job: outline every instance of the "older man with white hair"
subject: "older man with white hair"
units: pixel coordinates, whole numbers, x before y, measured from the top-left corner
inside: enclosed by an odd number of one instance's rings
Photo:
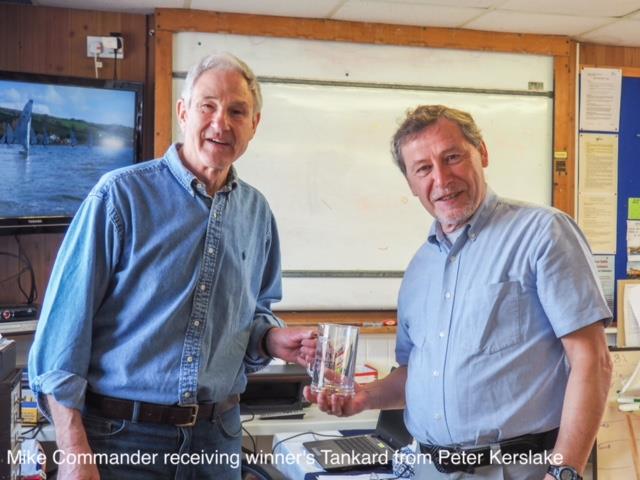
[[[256,77],[246,64],[230,54],[209,55],[191,69],[176,108],[185,143],[172,145],[161,159],[114,171],[104,176],[85,199],[66,235],[51,276],[29,362],[30,381],[41,407],[54,421],[58,446],[63,452],[58,479],[240,479],[241,426],[237,399],[247,383],[246,373],[264,367],[273,356],[305,364],[312,349],[303,346],[303,340],[313,343],[308,330],[285,328],[271,310],[271,304],[281,298],[280,251],[275,219],[264,196],[237,177],[233,163],[244,153],[260,121],[262,99]]]

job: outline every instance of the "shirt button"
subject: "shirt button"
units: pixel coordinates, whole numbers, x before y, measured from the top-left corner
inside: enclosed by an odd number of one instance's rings
[[[194,322],[194,326],[198,327],[200,324],[201,323],[197,320],[195,321]]]
[[[208,251],[209,254],[213,254],[214,250],[212,247],[209,247],[207,251]]]
[[[451,294],[450,292],[446,292],[445,294],[445,298],[449,299],[450,297],[451,299]]]
[[[443,331],[439,332],[439,336],[440,338],[444,338],[445,337],[445,333],[446,332]]]
[[[190,392],[185,392],[183,396],[186,398],[190,398],[191,394]]]
[[[451,262],[449,263],[453,263],[456,259],[456,256],[454,255],[455,256],[451,256],[449,260]]]
[[[205,291],[206,289],[206,285],[204,284],[200,284],[199,288],[200,288],[201,291]]]
[[[433,376],[436,377],[440,376],[439,375],[439,371],[438,370],[434,370],[433,372]]]
[[[438,420],[442,419],[442,415],[440,413],[436,413],[434,416],[435,421],[436,420]]]
[[[187,357],[187,361],[188,363],[192,363],[193,362],[193,358],[194,357],[191,356]]]
[[[219,216],[220,215],[216,212],[215,211],[213,215],[216,220]]]

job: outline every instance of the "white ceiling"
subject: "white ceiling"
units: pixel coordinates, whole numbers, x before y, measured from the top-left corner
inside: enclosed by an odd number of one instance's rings
[[[36,5],[136,13],[152,13],[154,8],[180,8],[257,14],[387,23],[426,26],[449,27],[506,32],[552,34],[567,35],[579,41],[615,45],[640,47],[640,0],[81,0],[31,0]]]

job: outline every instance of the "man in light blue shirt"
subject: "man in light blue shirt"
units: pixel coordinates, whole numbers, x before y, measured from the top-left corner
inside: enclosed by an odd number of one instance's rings
[[[392,140],[394,158],[405,176],[412,192],[436,219],[424,245],[419,249],[406,270],[399,296],[396,359],[401,367],[381,381],[363,386],[352,398],[318,396],[319,407],[338,415],[350,415],[367,408],[405,408],[405,423],[420,445],[416,479],[452,478],[523,479],[561,478],[565,480],[581,479],[604,409],[612,371],[603,325],[612,317],[600,289],[587,241],[571,218],[557,210],[500,198],[487,187],[483,170],[490,159],[479,129],[469,114],[442,106],[422,106],[409,113]]]
[[[305,342],[311,331],[285,328],[271,310],[271,303],[281,299],[280,254],[275,219],[263,195],[238,178],[232,164],[244,153],[259,124],[262,99],[256,77],[242,61],[226,53],[207,57],[189,71],[176,113],[184,136],[184,144],[173,144],[162,158],[111,172],[101,179],[80,207],[66,236],[53,269],[29,362],[30,381],[42,409],[53,418],[58,446],[65,453],[59,457],[59,479],[109,479],[240,479],[241,428],[237,398],[247,383],[246,373],[262,368],[273,356],[305,364]]]

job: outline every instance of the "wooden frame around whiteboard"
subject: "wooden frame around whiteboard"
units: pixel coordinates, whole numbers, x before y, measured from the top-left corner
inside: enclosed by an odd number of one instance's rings
[[[617,281],[617,319],[616,317],[617,325],[617,341],[616,343],[619,348],[627,347],[625,339],[625,325],[624,308],[625,302],[624,293],[626,285],[640,285],[640,279],[625,279]]]
[[[565,36],[481,31],[461,29],[399,25],[321,19],[299,18],[178,9],[158,8],[154,12],[152,54],[150,60],[154,70],[155,111],[154,142],[155,155],[160,157],[171,143],[172,94],[173,34],[187,31],[295,38],[362,43],[515,53],[554,56],[553,158],[549,159],[553,164],[552,205],[571,216],[575,216],[575,102],[577,51],[576,42]]]

